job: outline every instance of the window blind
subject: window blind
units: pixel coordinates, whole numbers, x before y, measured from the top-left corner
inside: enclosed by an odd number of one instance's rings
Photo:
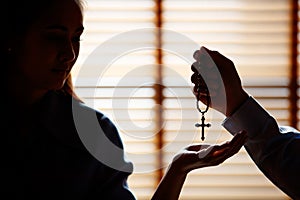
[[[288,111],[289,107],[288,97],[289,93],[288,87],[289,81],[290,55],[290,2],[281,0],[258,0],[208,0],[194,1],[164,0],[163,5],[164,14],[163,27],[182,33],[196,42],[199,46],[203,45],[213,50],[217,50],[228,57],[234,62],[241,77],[244,87],[283,125],[287,125],[289,117]],[[238,154],[229,159],[220,166],[196,170],[189,175],[182,192],[180,199],[289,199],[263,176],[243,148]],[[219,143],[232,137],[219,125],[224,118],[213,111],[209,110],[212,127],[206,130],[207,134],[206,142],[213,143]],[[180,133],[171,128],[166,128],[166,141],[174,134],[181,134],[184,139],[189,134],[194,134],[195,130],[193,123],[199,120],[199,114],[193,113],[190,118],[183,119],[179,118],[173,120],[180,121],[188,126]],[[189,80],[188,63],[182,64],[176,60],[175,56],[165,54],[163,61],[167,66],[171,66]],[[178,91],[178,99],[185,98],[185,110],[196,110],[193,95],[187,95]],[[185,46],[169,37],[164,37],[164,46],[172,45]],[[167,111],[182,110],[171,103],[166,105]],[[169,162],[170,158],[175,152],[169,149],[165,162]],[[166,87],[177,89],[181,87],[174,82]],[[178,138],[178,146],[182,146],[183,140]],[[193,52],[187,50],[186,57],[191,56]],[[167,96],[167,102],[172,102],[172,97]],[[168,77],[170,73],[166,71],[163,77]],[[198,135],[196,141],[201,142]],[[164,115],[169,118],[169,114]]]
[[[135,169],[128,184],[139,200],[150,199],[157,185],[159,177],[178,150],[191,143],[201,142],[199,132],[194,125],[199,119],[190,81],[192,58],[193,52],[202,45],[219,51],[234,61],[246,89],[283,125],[289,125],[289,95],[291,28],[291,5],[289,0],[166,0],[162,1],[144,0],[86,0],[85,27],[80,55],[72,73],[76,92],[86,103],[106,114],[115,122],[123,141],[126,154],[133,163]],[[196,170],[188,176],[181,194],[180,199],[190,200],[195,199],[289,199],[261,174],[243,148],[239,153],[219,166]],[[230,134],[222,128],[221,124],[224,117],[217,112],[210,109],[206,118],[212,125],[206,132],[206,143],[220,143],[231,138]],[[162,20],[160,29],[156,27],[158,18]],[[162,98],[162,105],[157,104],[156,98]],[[159,7],[162,12],[157,16]]]
[[[298,0],[296,0],[292,2],[294,6],[294,8],[292,16],[294,20],[293,21],[293,30],[292,34],[294,35],[294,39],[292,45],[293,43],[292,49],[294,53],[296,56],[296,58],[293,64],[293,66],[295,66],[293,71],[292,72],[294,75],[294,80],[297,90],[296,94],[295,92],[295,97],[297,101],[295,106],[297,109],[296,115],[297,115],[296,121],[296,125],[298,128],[299,130],[300,124],[300,115],[299,110],[300,104],[299,100],[300,92],[299,86],[300,82],[300,72],[299,68],[300,64],[299,53],[300,52],[299,47],[299,38],[300,26],[299,28],[300,14],[299,12],[300,8],[300,1]],[[297,10],[295,9],[298,8]]]

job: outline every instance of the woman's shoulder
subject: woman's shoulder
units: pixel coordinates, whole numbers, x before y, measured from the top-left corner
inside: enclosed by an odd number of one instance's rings
[[[49,99],[51,99],[48,104],[47,106],[57,113],[61,113],[57,116],[63,116],[67,114],[72,114],[73,121],[79,123],[79,122],[83,122],[86,126],[93,126],[94,122],[97,126],[99,123],[104,126],[108,126],[111,128],[115,128],[114,124],[113,123],[109,117],[98,109],[93,108],[91,105],[87,105],[84,101],[77,98],[72,97],[71,95],[60,92],[53,92],[48,94]]]
[[[74,124],[78,134],[82,140],[86,137],[90,137],[98,140],[103,137],[107,138],[112,142],[119,147],[124,148],[120,137],[119,132],[114,123],[107,115],[99,110],[94,108],[91,106],[86,104],[85,102],[73,97],[69,98],[69,103],[71,103],[71,111]]]
[[[108,139],[107,141],[111,142],[119,147],[124,148],[118,131],[115,125],[109,117],[99,110],[94,108],[75,98],[70,95],[55,92],[50,94],[49,93],[47,107],[48,110],[46,118],[48,118],[47,123],[49,125],[51,125],[50,129],[57,129],[53,132],[63,132],[62,136],[63,135],[68,135],[67,132],[71,134],[76,133],[84,144],[99,140],[104,141]]]
[[[115,125],[112,121],[107,115],[100,111],[96,109],[89,106],[82,102],[79,102],[75,100],[72,104],[72,109],[73,119],[77,130],[80,135],[82,131],[82,135],[86,136],[86,129],[93,130],[93,133],[97,133],[104,136],[108,138],[114,143],[118,145],[119,147],[123,147],[119,134],[119,133]]]

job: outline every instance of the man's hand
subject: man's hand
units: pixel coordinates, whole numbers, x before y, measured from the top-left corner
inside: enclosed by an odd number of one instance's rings
[[[191,70],[195,73],[191,76],[191,81],[195,84],[194,89],[194,93],[197,98],[205,104],[207,104],[207,94],[210,98],[210,107],[217,110],[227,116],[230,116],[249,96],[242,87],[241,81],[234,64],[232,61],[216,51],[212,51],[204,47],[201,47],[200,50],[195,51],[194,58],[197,61],[191,66]]]

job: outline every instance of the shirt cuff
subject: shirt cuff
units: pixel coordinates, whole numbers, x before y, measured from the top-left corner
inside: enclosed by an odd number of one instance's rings
[[[233,135],[242,130],[246,131],[249,137],[250,138],[255,137],[258,132],[263,129],[263,128],[267,121],[270,117],[270,115],[254,98],[250,96],[241,106],[238,110],[237,110],[229,117],[228,117],[223,121],[222,126]]]

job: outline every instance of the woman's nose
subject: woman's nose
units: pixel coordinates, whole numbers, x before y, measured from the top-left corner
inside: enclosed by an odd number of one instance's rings
[[[63,44],[62,49],[60,53],[60,61],[64,63],[73,62],[75,60],[76,56],[76,55],[72,41],[68,41]]]

